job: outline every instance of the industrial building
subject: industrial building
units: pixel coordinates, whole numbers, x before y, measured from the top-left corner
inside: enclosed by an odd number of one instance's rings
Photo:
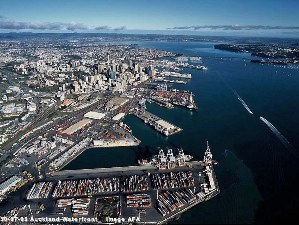
[[[68,128],[65,131],[61,132],[69,135],[70,135],[81,129],[87,125],[88,125],[93,121],[90,119],[83,119],[81,120]]]
[[[20,182],[24,179],[23,178],[19,176],[15,176],[15,175],[11,177],[7,180],[0,184],[0,196],[2,196],[6,194],[14,187]]]
[[[83,116],[86,118],[98,120],[102,119],[102,118],[106,116],[104,115],[106,114],[93,111],[91,111],[87,113]]]
[[[112,120],[117,121],[123,118],[126,114],[124,113],[120,113],[116,115],[112,118]]]
[[[175,127],[175,126],[161,119],[156,121],[155,122],[157,126],[162,128],[164,129],[171,130],[169,129],[174,129]]]

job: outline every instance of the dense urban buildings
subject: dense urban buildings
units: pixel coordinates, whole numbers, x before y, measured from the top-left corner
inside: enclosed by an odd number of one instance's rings
[[[170,88],[168,83],[186,84],[192,78],[191,74],[180,73],[183,68],[191,68],[195,70],[208,70],[202,64],[201,57],[182,56],[171,52],[149,48],[143,48],[135,45],[113,44],[100,38],[79,38],[45,39],[24,39],[0,42],[1,74],[1,150],[0,156],[1,170],[0,196],[3,206],[11,217],[28,213],[28,209],[36,208],[36,212],[30,215],[41,220],[48,216],[49,222],[56,218],[49,216],[53,213],[65,216],[70,220],[81,215],[91,223],[98,219],[102,222],[137,222],[146,223],[167,221],[196,204],[209,199],[219,193],[217,182],[212,166],[212,159],[187,163],[183,151],[177,159],[170,151],[164,159],[160,153],[158,161],[154,159],[150,164],[134,168],[123,168],[127,175],[117,176],[112,167],[109,175],[105,173],[96,178],[91,175],[83,175],[81,180],[61,180],[60,174],[56,179],[56,173],[87,149],[94,147],[106,147],[138,146],[141,141],[134,137],[129,126],[121,121],[126,115],[131,114],[142,120],[163,135],[170,136],[184,130],[147,111],[146,102],[153,102],[165,108],[183,107],[187,110],[198,110],[191,91]],[[94,201],[116,201],[118,205],[117,214],[113,217],[106,216],[96,205],[96,213],[91,212]],[[6,199],[11,193],[30,188],[27,192],[27,200],[13,210],[9,208],[11,204],[5,204]],[[179,171],[175,174],[178,184],[169,183],[166,189],[157,186],[166,175],[173,179],[173,169]],[[180,206],[169,205],[163,199],[167,195],[174,195]],[[131,207],[136,208],[138,213],[143,208],[150,208],[142,213],[148,213],[147,219],[137,214],[132,217]],[[141,170],[155,171],[155,167],[162,171],[150,176],[142,175]],[[34,200],[46,199],[41,208]],[[111,199],[103,198],[102,193],[112,193]],[[126,193],[127,205],[123,205],[120,201]],[[155,188],[163,190],[160,194],[154,197]],[[73,209],[71,214],[64,212],[69,206]],[[170,159],[170,165],[164,164]],[[54,180],[58,180],[58,184],[53,184]],[[68,200],[63,197],[75,197]],[[137,194],[143,190],[147,193]],[[209,180],[205,183],[204,176]],[[180,179],[186,179],[182,184]],[[72,192],[69,187],[75,188]],[[56,206],[52,206],[53,200]],[[174,206],[176,210],[172,213]]]

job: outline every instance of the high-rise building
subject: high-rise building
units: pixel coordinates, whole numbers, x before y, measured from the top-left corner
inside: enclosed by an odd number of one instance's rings
[[[114,64],[111,66],[112,70],[112,71],[116,72],[117,70],[117,66],[118,65]]]
[[[111,70],[110,69],[109,74],[110,79],[115,80],[116,78],[116,72]]]
[[[149,72],[148,73],[150,77],[155,77],[156,76],[156,72],[154,67],[155,66],[151,65],[149,67]]]
[[[91,84],[94,83],[94,76],[90,76],[89,79],[89,80]]]
[[[137,72],[138,72],[139,67],[138,63],[135,63],[134,66],[134,71]]]
[[[111,54],[107,53],[107,60],[108,66],[110,63],[110,55]]]
[[[133,67],[133,63],[132,60],[129,60],[129,66],[132,70]]]
[[[103,73],[104,71],[104,65],[103,64],[99,64],[98,67],[98,73]]]
[[[77,93],[79,92],[80,87],[78,82],[76,81],[75,80],[73,84],[74,88],[74,92]]]

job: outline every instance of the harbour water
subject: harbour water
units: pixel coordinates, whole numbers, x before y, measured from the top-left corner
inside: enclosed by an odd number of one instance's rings
[[[204,65],[208,67],[207,71],[186,69],[182,72],[192,74],[192,80],[188,81],[186,85],[172,84],[173,88],[191,90],[194,94],[199,111],[191,111],[181,108],[167,109],[152,103],[147,103],[147,110],[156,115],[183,129],[181,133],[166,137],[149,127],[134,116],[127,116],[124,120],[132,129],[135,136],[143,142],[137,147],[131,147],[100,149],[90,149],[67,165],[65,169],[76,169],[136,165],[140,156],[159,153],[157,147],[181,147],[187,152],[201,159],[206,148],[206,141],[208,140],[213,154],[218,163],[215,169],[221,191],[218,196],[207,202],[198,205],[182,215],[174,224],[231,223],[264,223],[284,221],[291,221],[296,215],[299,206],[298,187],[298,179],[299,175],[298,162],[299,140],[298,136],[299,120],[299,106],[298,102],[299,90],[299,69],[288,68],[250,63],[251,56],[247,54],[221,51],[213,49],[213,43],[185,42],[136,42],[141,46],[161,49],[193,56],[202,56]],[[259,117],[267,119],[286,139],[292,147],[288,149]]]

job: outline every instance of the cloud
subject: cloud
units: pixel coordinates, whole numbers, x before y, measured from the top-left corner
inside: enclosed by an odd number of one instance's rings
[[[71,23],[51,22],[34,23],[30,22],[21,22],[10,20],[0,20],[0,29],[13,30],[23,30],[27,29],[32,30],[64,30],[64,29],[73,31],[77,29],[87,29],[88,27],[82,24],[76,23]]]
[[[197,26],[180,26],[169,28],[166,29],[171,30],[193,30],[195,31],[203,29],[220,30],[299,30],[299,26],[279,26],[259,25],[200,25]]]
[[[117,27],[112,30],[117,31],[125,30],[127,28],[124,26],[120,26],[122,27]]]
[[[72,31],[77,30],[85,30],[89,29],[88,26],[85,25],[80,23],[67,23],[66,25],[65,23],[65,28],[68,30]]]
[[[72,22],[68,23],[60,22],[38,22],[40,23],[34,22],[23,22],[6,19],[6,18],[0,15],[0,29],[7,30],[46,30],[57,31],[66,30],[70,31],[81,30],[110,30],[117,31],[126,29],[125,25],[120,27],[114,28],[112,28],[106,25],[101,25],[94,27],[90,27],[84,24],[80,23]]]
[[[104,26],[106,25],[102,26],[98,26],[93,29],[97,30],[105,30],[112,29],[108,26]]]

